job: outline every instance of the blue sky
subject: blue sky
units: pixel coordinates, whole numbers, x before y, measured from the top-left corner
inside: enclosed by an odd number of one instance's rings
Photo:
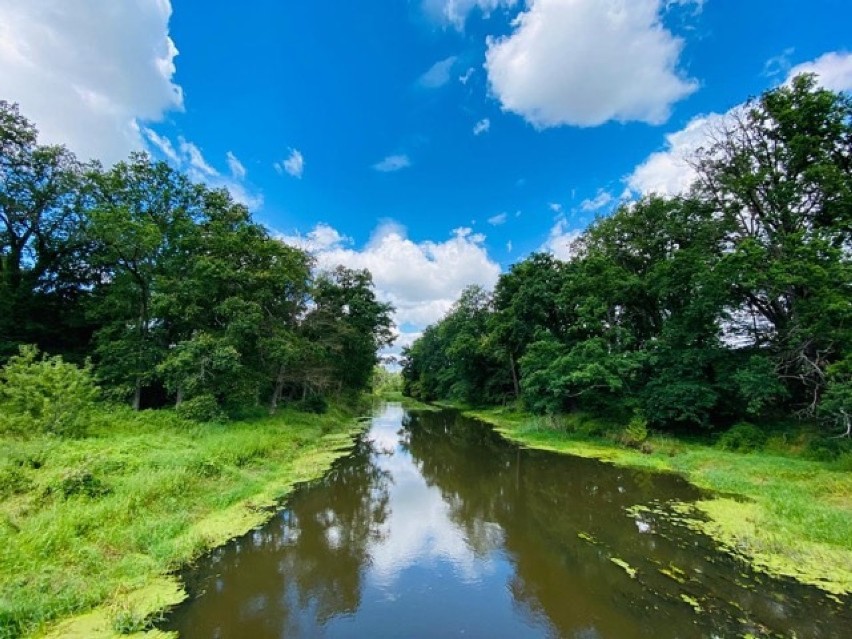
[[[852,89],[852,5],[846,0],[702,0],[376,0],[369,2],[223,2],[140,0],[117,3],[110,0],[3,0],[0,4],[0,98],[17,101],[43,132],[45,141],[66,143],[82,157],[112,162],[142,148],[213,185],[229,187],[275,233],[316,253],[321,266],[339,262],[372,269],[381,295],[398,306],[397,319],[406,341],[444,313],[466,283],[492,285],[500,271],[530,252],[544,249],[567,258],[569,240],[596,216],[609,212],[621,199],[652,191],[675,193],[690,180],[683,158],[727,111],[800,70],[816,71],[833,90]]]

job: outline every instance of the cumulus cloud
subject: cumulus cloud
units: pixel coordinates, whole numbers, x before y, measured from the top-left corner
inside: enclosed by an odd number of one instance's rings
[[[79,0],[73,3],[50,0],[6,0],[0,4],[0,91],[5,99],[19,103],[23,113],[38,125],[42,142],[65,144],[83,159],[99,159],[108,165],[125,158],[131,151],[144,148],[141,122],[159,122],[168,111],[183,109],[183,90],[173,81],[177,49],[169,36],[168,25],[172,10],[170,0],[119,2],[112,0]]]
[[[290,149],[290,153],[288,157],[281,162],[277,162],[273,165],[277,172],[280,174],[286,173],[295,178],[301,179],[303,175],[305,162],[302,153],[296,149]]]
[[[675,195],[687,191],[697,175],[690,165],[690,160],[700,148],[709,146],[719,131],[724,128],[728,119],[744,107],[741,103],[724,114],[712,113],[695,117],[683,129],[666,135],[663,149],[653,153],[634,170],[625,180],[629,189],[637,194]],[[789,70],[786,83],[800,73],[815,73],[819,85],[834,91],[852,91],[852,53],[829,52],[814,60],[796,65]]]
[[[489,218],[488,223],[493,226],[498,226],[503,224],[507,221],[508,215],[504,212]]]
[[[423,88],[430,89],[434,89],[439,88],[447,84],[450,80],[452,69],[457,59],[456,55],[447,58],[437,62],[428,69],[418,80],[418,85]]]
[[[653,153],[626,178],[628,189],[638,194],[648,194],[655,193],[659,195],[671,196],[686,192],[697,176],[689,161],[700,148],[707,146],[713,131],[725,125],[726,115],[713,113],[694,118],[683,129],[666,135],[664,149]]]
[[[490,130],[490,121],[488,118],[484,118],[476,123],[473,128],[473,135],[478,136],[487,132]]]
[[[569,261],[574,257],[575,253],[573,246],[576,241],[581,237],[582,232],[577,229],[569,229],[567,219],[563,216],[559,216],[550,231],[547,239],[543,245],[538,249],[543,252],[549,252],[559,259],[565,261]]]
[[[790,69],[787,79],[788,84],[795,76],[805,73],[812,73],[816,74],[820,85],[832,91],[852,91],[852,53],[838,52],[829,52],[812,61],[799,64]]]
[[[392,303],[396,309],[395,320],[398,326],[421,328],[438,320],[448,311],[465,286],[475,283],[490,288],[495,284],[501,268],[489,258],[484,243],[485,237],[467,228],[455,229],[450,238],[441,242],[426,241],[416,242],[408,238],[404,228],[392,222],[386,222],[378,227],[367,244],[361,249],[354,248],[351,241],[332,227],[321,223],[305,236],[281,235],[283,241],[309,250],[315,255],[319,268],[330,269],[340,264],[353,268],[366,268],[372,273],[378,295],[381,299]]]
[[[529,0],[526,10],[515,19],[511,36],[488,39],[485,65],[490,88],[505,110],[520,115],[537,128],[570,125],[587,127],[599,125],[611,120],[660,124],[668,119],[672,105],[697,90],[697,83],[684,77],[677,67],[683,43],[662,25],[661,14],[667,5],[661,0]]]
[[[379,162],[373,165],[374,170],[381,172],[395,172],[410,166],[411,162],[408,156],[404,154],[399,154],[395,155],[391,155],[386,157]]]
[[[492,12],[501,8],[511,8],[517,4],[519,0],[423,0],[423,9],[429,17],[442,24],[449,25],[460,31],[464,29],[465,23],[468,17],[475,9],[479,9],[485,18],[489,17]]]

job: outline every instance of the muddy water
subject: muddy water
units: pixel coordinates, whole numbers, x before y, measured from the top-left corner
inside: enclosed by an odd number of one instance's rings
[[[851,637],[852,619],[849,609],[812,589],[760,576],[715,550],[709,540],[662,516],[627,512],[635,504],[662,506],[674,500],[690,502],[699,496],[696,490],[677,477],[615,468],[595,461],[524,450],[507,443],[486,426],[450,413],[408,413],[395,404],[378,409],[371,426],[350,457],[339,461],[325,479],[299,489],[269,524],[213,553],[186,577],[193,597],[173,613],[163,628],[178,631],[184,639],[343,637],[438,637],[491,638],[562,637],[591,638],[738,637]]]

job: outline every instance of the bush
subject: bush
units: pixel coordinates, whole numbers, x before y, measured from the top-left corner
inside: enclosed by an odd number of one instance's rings
[[[312,395],[301,401],[296,404],[296,407],[299,411],[318,414],[323,414],[327,412],[329,407],[326,399],[320,395]]]
[[[640,415],[636,415],[631,420],[626,428],[618,435],[618,441],[622,444],[628,447],[642,449],[648,437],[647,420]]]
[[[100,480],[87,468],[79,468],[68,471],[61,477],[56,485],[50,487],[51,492],[57,493],[66,499],[73,496],[84,496],[92,498],[96,498],[110,493],[111,489]]]
[[[718,447],[724,450],[739,452],[751,452],[761,450],[767,442],[767,435],[755,425],[747,422],[739,422],[731,427],[729,430],[722,434],[717,443]]]
[[[22,346],[18,355],[11,358],[0,374],[0,431],[28,434],[33,431],[64,436],[80,436],[85,433],[87,421],[99,392],[88,364],[82,368],[63,361],[61,357],[38,357],[38,350],[33,346]]]
[[[805,451],[805,456],[816,461],[831,462],[835,461],[845,455],[852,455],[852,440],[845,438],[840,438],[836,437],[830,438],[821,437],[811,440],[808,444]]]
[[[187,420],[198,422],[213,422],[224,421],[225,417],[216,400],[212,395],[205,394],[183,401],[176,409],[178,415]]]

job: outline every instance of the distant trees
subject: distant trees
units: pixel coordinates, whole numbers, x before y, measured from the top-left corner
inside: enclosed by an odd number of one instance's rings
[[[657,428],[728,423],[781,409],[819,416],[849,430],[852,345],[852,103],[847,96],[818,88],[811,76],[803,76],[748,103],[715,132],[713,141],[694,158],[697,179],[689,195],[675,198],[650,197],[622,206],[610,216],[596,220],[575,243],[576,258],[562,263],[548,255],[533,254],[502,275],[491,297],[479,290],[472,313],[469,291],[445,319],[428,329],[404,354],[405,391],[422,399],[454,398],[488,404],[520,398],[537,413],[582,410],[628,416],[638,412]]]
[[[307,253],[276,240],[224,191],[192,183],[184,174],[139,153],[107,170],[96,164],[81,165],[66,148],[39,146],[36,131],[14,105],[0,101],[0,365],[26,343],[77,361],[91,355],[93,372],[106,394],[130,401],[134,407],[191,401],[206,408],[265,403],[272,412],[283,400],[366,389],[380,348],[391,340],[391,307],[376,300],[369,272],[344,269],[314,275],[314,262]]]

